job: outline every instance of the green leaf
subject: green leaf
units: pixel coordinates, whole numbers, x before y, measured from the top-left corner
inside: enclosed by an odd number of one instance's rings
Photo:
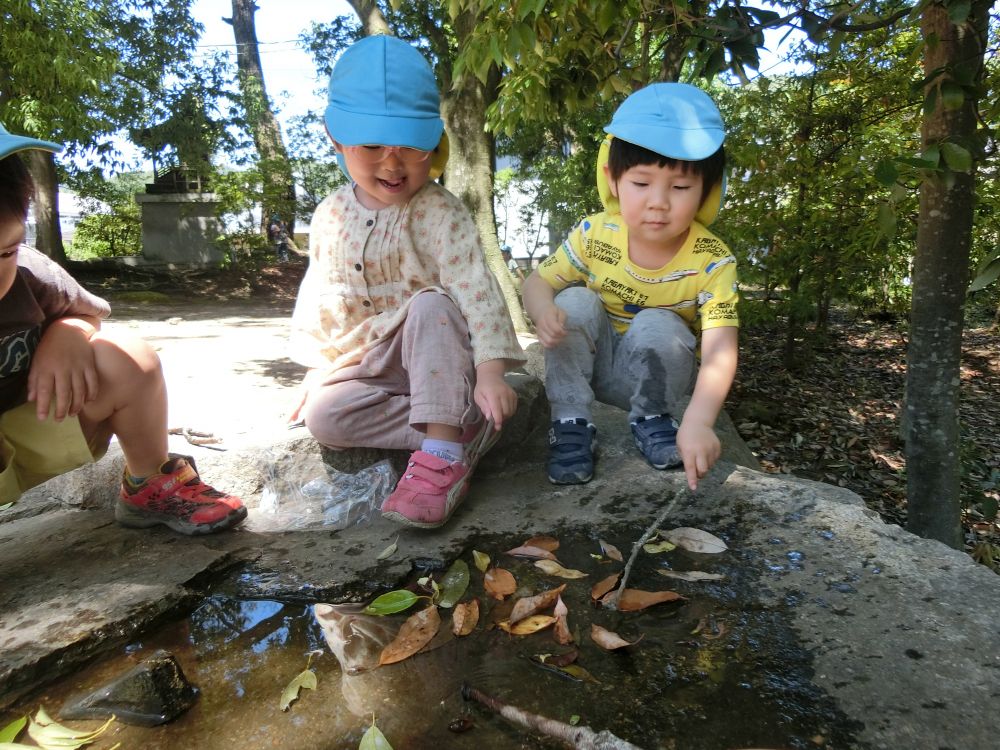
[[[315,690],[317,686],[317,678],[315,673],[308,669],[306,669],[294,678],[285,688],[282,692],[280,699],[280,707],[281,711],[287,711],[292,703],[299,697],[300,689],[306,689]]]
[[[959,85],[951,81],[946,81],[941,84],[941,91],[942,103],[945,109],[951,111],[960,109],[964,105],[966,97],[964,89]]]
[[[968,21],[971,11],[971,0],[954,0],[946,4],[950,21],[956,25],[960,25]]]
[[[459,559],[454,562],[440,582],[441,596],[437,603],[440,607],[448,608],[453,607],[463,595],[468,587],[470,579],[470,571],[466,562]]]
[[[394,590],[380,596],[371,602],[363,611],[365,614],[376,615],[386,615],[401,612],[411,607],[421,598],[409,590]]]
[[[114,715],[110,718],[100,727],[92,731],[78,731],[62,725],[52,720],[41,706],[34,718],[29,720],[28,733],[38,746],[47,750],[75,750],[85,745],[93,742],[105,732],[115,720]]]
[[[0,730],[0,742],[8,743],[13,742],[18,735],[27,723],[27,717],[23,717],[15,720],[1,729]]]
[[[968,289],[970,293],[982,290],[994,283],[1000,276],[1000,256],[996,256],[985,264],[971,283]]]
[[[896,214],[893,206],[887,202],[883,202],[878,206],[877,215],[877,222],[881,235],[886,238],[891,238],[895,236],[896,230]]]
[[[895,184],[899,176],[898,171],[894,163],[890,160],[883,160],[877,164],[874,174],[876,180],[881,184],[887,186],[891,186]]]
[[[967,172],[971,170],[973,162],[972,154],[965,148],[957,144],[949,142],[940,144],[940,154],[948,168],[958,172]]]
[[[359,745],[359,750],[394,750],[384,735],[377,727],[373,716],[372,725],[368,729],[363,736]]]

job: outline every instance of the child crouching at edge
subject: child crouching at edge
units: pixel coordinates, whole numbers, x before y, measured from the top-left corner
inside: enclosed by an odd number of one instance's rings
[[[297,299],[292,322],[291,358],[310,368],[293,420],[301,419],[320,444],[337,449],[359,447],[414,450],[396,488],[382,506],[382,516],[409,526],[432,528],[445,524],[463,498],[478,459],[494,444],[502,424],[516,412],[517,396],[502,377],[509,366],[524,359],[498,284],[486,264],[474,222],[462,202],[433,180],[442,173],[448,154],[436,83],[430,65],[416,49],[393,37],[375,35],[353,44],[339,59],[331,76],[325,122],[340,165],[351,181],[320,203],[311,225],[310,262]]]
[[[524,308],[534,322],[545,353],[546,391],[552,409],[548,477],[555,484],[583,484],[593,477],[596,434],[591,411],[595,399],[627,410],[636,448],[653,468],[662,470],[683,464],[689,486],[694,489],[720,456],[721,446],[713,427],[735,376],[737,361],[737,292],[735,259],[724,243],[707,229],[720,208],[724,189],[724,126],[718,110],[708,95],[688,84],[658,83],[631,94],[616,111],[598,156],[597,181],[605,212],[585,218],[558,249],[524,282]],[[683,400],[691,396],[680,420]]]
[[[124,526],[142,528],[161,524],[185,535],[200,535],[231,528],[248,515],[240,499],[219,492],[201,481],[191,460],[168,454],[166,389],[157,354],[142,340],[100,332],[101,320],[111,312],[108,303],[84,290],[65,270],[40,253],[23,244],[29,204],[34,190],[28,171],[16,152],[29,149],[59,152],[58,144],[10,134],[0,125],[0,506],[17,500],[22,492],[48,479],[102,458],[113,434],[117,436],[127,462],[114,517]]]

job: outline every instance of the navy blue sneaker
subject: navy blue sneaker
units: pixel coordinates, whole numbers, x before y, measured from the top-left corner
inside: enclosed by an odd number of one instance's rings
[[[651,466],[656,469],[661,470],[678,466],[683,463],[676,445],[676,438],[679,425],[669,414],[641,417],[635,422],[631,422],[631,428],[637,448]]]
[[[549,445],[548,478],[554,484],[582,484],[590,481],[593,475],[594,465],[594,452],[596,448],[596,427],[582,418],[551,422],[549,433]]]

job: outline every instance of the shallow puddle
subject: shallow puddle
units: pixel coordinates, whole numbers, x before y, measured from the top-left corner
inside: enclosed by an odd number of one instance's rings
[[[798,645],[782,611],[754,608],[749,593],[756,583],[734,552],[698,556],[678,550],[656,556],[642,553],[629,582],[630,588],[679,591],[687,601],[662,604],[631,614],[595,609],[590,600],[591,585],[624,566],[594,559],[601,549],[595,537],[563,535],[557,555],[563,565],[589,572],[586,579],[565,581],[545,575],[529,562],[500,554],[523,540],[477,538],[462,555],[473,574],[467,597],[477,596],[484,610],[477,631],[400,663],[355,675],[343,673],[308,605],[210,595],[188,618],[163,628],[111,657],[48,689],[20,707],[22,714],[43,704],[53,715],[70,695],[93,690],[157,648],[169,649],[201,693],[196,705],[172,724],[150,729],[118,724],[91,747],[152,750],[244,748],[356,749],[373,716],[395,750],[434,748],[562,748],[565,744],[529,732],[460,697],[463,682],[519,708],[564,722],[578,721],[596,731],[607,730],[647,750],[727,750],[731,748],[856,748],[850,724],[811,682],[810,658]],[[577,661],[595,680],[578,681],[538,665],[531,657],[569,650],[555,643],[549,630],[516,638],[488,624],[502,616],[502,605],[484,595],[481,575],[472,564],[472,549],[484,551],[515,575],[522,596],[567,584],[563,596],[579,652]],[[317,690],[305,690],[286,713],[278,709],[282,690],[306,665],[309,651],[321,651],[310,663],[318,678]],[[598,648],[588,636],[593,622],[639,644],[613,653]],[[724,573],[724,581],[689,583],[658,576],[657,567]],[[603,537],[626,554],[643,529],[621,528],[620,534]],[[456,734],[448,726],[463,718],[472,729]],[[451,628],[450,614],[442,609],[442,629]],[[97,722],[70,722],[75,727],[97,726]],[[11,710],[0,721],[19,715]]]

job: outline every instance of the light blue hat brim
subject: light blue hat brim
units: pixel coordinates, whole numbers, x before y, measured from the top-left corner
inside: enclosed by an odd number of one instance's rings
[[[24,136],[15,135],[10,133],[0,124],[0,159],[5,158],[10,155],[20,151],[36,149],[56,153],[62,151],[62,145],[56,143]]]

